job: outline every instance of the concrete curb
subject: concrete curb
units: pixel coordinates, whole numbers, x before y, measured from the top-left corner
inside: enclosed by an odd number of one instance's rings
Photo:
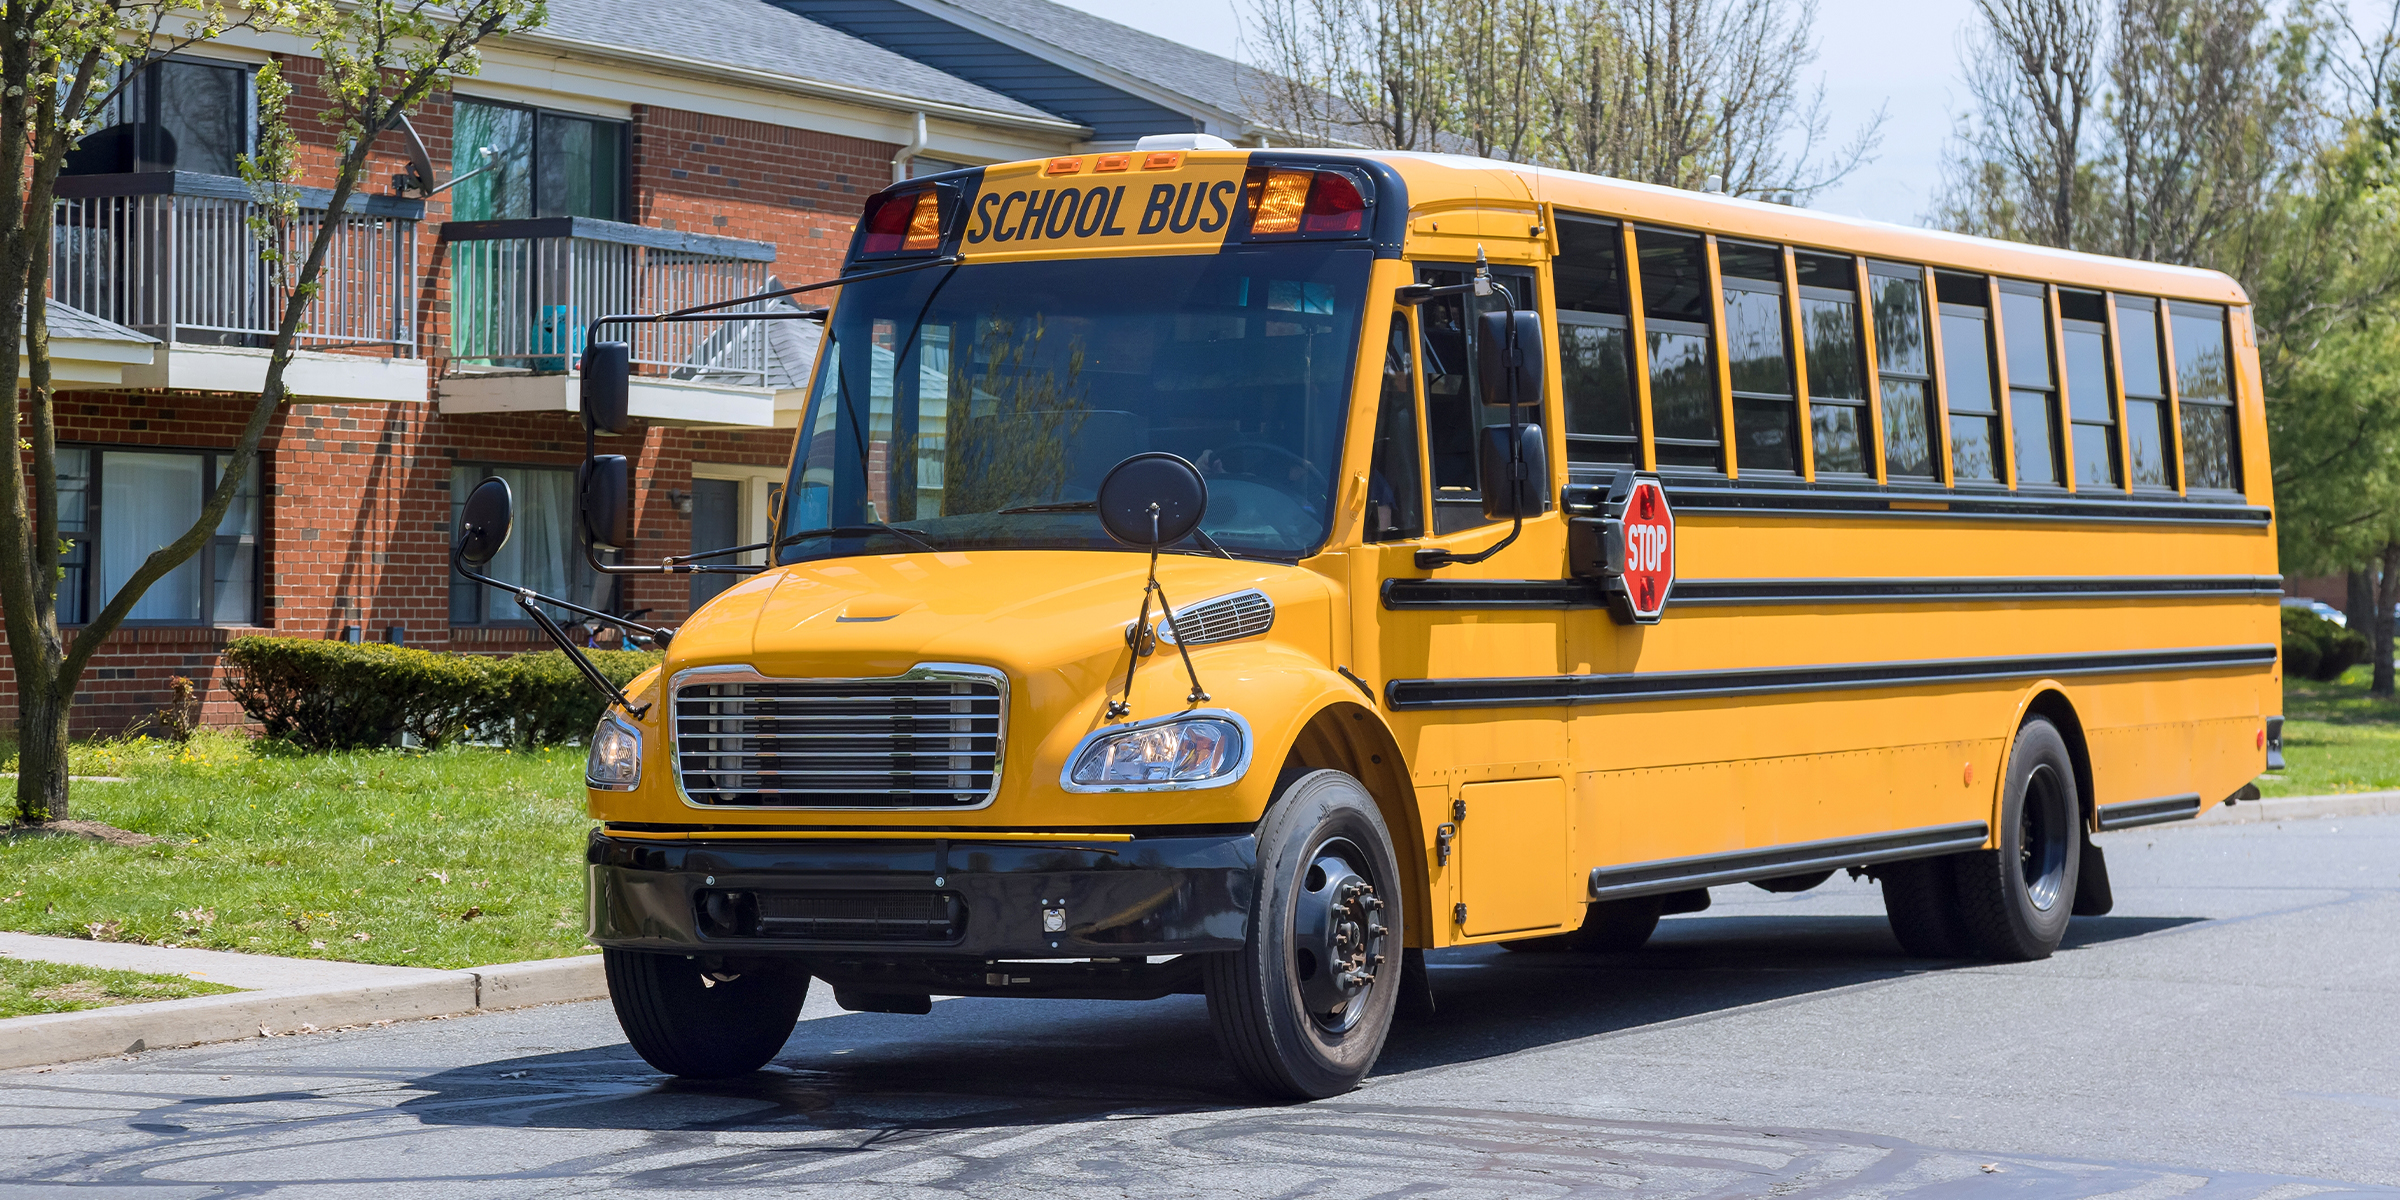
[[[608,994],[599,955],[488,966],[462,971],[427,971],[424,976],[399,981],[251,991],[0,1020],[0,1069],[36,1066],[178,1046],[601,998]]]
[[[2321,796],[2277,797],[2212,808],[2194,820],[2179,823],[2190,826],[2204,826],[2329,817],[2389,815],[2400,814],[2400,791],[2378,791]]]

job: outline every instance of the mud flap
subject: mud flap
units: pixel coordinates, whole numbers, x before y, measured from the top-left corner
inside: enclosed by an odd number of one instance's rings
[[[2091,840],[2087,834],[2082,843],[2078,882],[2072,912],[2073,916],[2099,916],[2108,914],[2113,908],[2113,895],[2102,849]]]

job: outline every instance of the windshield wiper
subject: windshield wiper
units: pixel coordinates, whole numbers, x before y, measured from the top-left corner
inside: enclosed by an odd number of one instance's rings
[[[787,534],[777,540],[777,547],[814,537],[864,537],[879,534],[888,534],[909,542],[928,552],[938,552],[938,547],[918,534],[892,525],[876,522],[830,526]]]
[[[1065,501],[1014,506],[996,510],[996,515],[1031,513],[1046,513],[1096,511],[1096,501]]]

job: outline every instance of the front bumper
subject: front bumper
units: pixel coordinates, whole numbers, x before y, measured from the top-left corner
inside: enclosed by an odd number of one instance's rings
[[[614,836],[595,828],[587,848],[587,919],[592,940],[601,947],[728,956],[900,960],[951,959],[1130,958],[1239,949],[1247,939],[1256,843],[1250,832],[1133,838],[1119,841],[831,840],[663,840]]]

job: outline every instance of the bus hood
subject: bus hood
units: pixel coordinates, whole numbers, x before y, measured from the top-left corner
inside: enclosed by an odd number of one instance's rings
[[[1000,667],[1022,686],[1066,685],[1075,696],[1089,695],[1125,665],[1125,629],[1139,611],[1148,558],[1128,552],[1018,550],[927,553],[842,558],[780,568],[741,582],[696,613],[675,638],[669,669],[737,662],[777,677],[872,677],[896,675],[925,662]],[[1171,554],[1159,558],[1159,581],[1179,609],[1250,588],[1265,593],[1277,608],[1267,637],[1322,662],[1329,652],[1332,589],[1320,575],[1291,565]]]

